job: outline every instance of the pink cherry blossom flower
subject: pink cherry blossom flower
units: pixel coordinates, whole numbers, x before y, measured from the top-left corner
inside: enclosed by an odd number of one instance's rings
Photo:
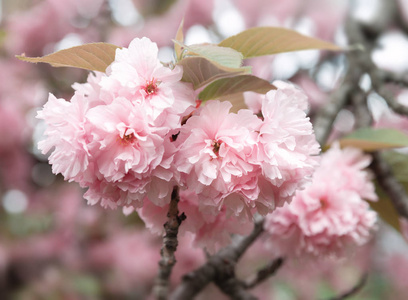
[[[199,196],[200,210],[225,207],[236,216],[251,216],[254,210],[264,215],[274,210],[276,206],[282,206],[285,201],[289,201],[297,189],[302,187],[310,179],[318,160],[316,156],[319,152],[319,146],[314,137],[312,126],[304,111],[308,105],[306,95],[300,90],[289,84],[282,82],[276,82],[277,90],[270,91],[263,98],[261,109],[263,120],[249,110],[240,110],[237,114],[229,113],[231,105],[227,102],[209,101],[198,114],[190,118],[182,128],[177,141],[181,147],[175,157],[176,168],[181,174],[181,184],[195,191]]]
[[[321,151],[313,133],[312,125],[306,115],[305,111],[308,107],[307,96],[299,89],[290,84],[278,81],[273,83],[278,89],[267,93],[262,104],[262,115],[264,119],[262,124],[259,129],[259,141],[257,145],[256,158],[254,162],[258,163],[262,169],[262,176],[260,179],[260,185],[261,193],[258,201],[262,203],[268,211],[272,211],[276,206],[282,206],[284,202],[290,201],[296,190],[303,187],[310,179],[318,163],[318,159],[316,155]]]
[[[92,141],[88,145],[91,157],[95,163],[93,171],[98,178],[81,184],[89,186],[89,190],[84,196],[93,204],[101,200],[101,205],[113,208],[119,205],[131,205],[135,207],[141,207],[143,198],[147,196],[158,205],[163,205],[170,200],[172,172],[166,169],[173,154],[173,149],[165,146],[171,142],[163,129],[149,126],[145,112],[140,104],[130,102],[123,98],[118,98],[108,105],[100,105],[89,110],[87,114],[88,128],[92,136]]]
[[[63,99],[57,99],[54,95],[50,94],[48,101],[42,110],[38,112],[37,118],[45,120],[47,127],[45,131],[46,139],[39,142],[38,147],[45,154],[54,148],[54,150],[49,157],[49,161],[55,174],[61,173],[67,181],[82,181],[84,177],[91,176],[88,171],[89,165],[89,160],[88,141],[92,138],[87,132],[85,128],[86,121],[85,116],[88,109],[88,104],[82,95],[74,95],[70,102]]]
[[[105,90],[114,91],[115,96],[124,97],[133,102],[142,104],[148,116],[150,117],[149,122],[153,123],[157,126],[165,126],[174,127],[180,123],[181,115],[186,114],[186,110],[190,109],[195,104],[193,91],[190,84],[180,82],[182,75],[182,69],[179,65],[172,69],[163,66],[158,58],[158,46],[146,37],[141,39],[134,39],[130,44],[128,48],[117,49],[115,59],[108,70],[109,76],[103,79],[102,85]]]
[[[173,165],[173,158],[176,148],[171,137],[177,134],[183,118],[189,115],[195,107],[194,93],[190,84],[180,82],[182,74],[180,66],[173,70],[163,66],[157,58],[157,46],[148,39],[134,39],[128,48],[118,50],[114,61],[105,74],[99,73],[89,75],[87,83],[72,85],[76,91],[70,102],[50,96],[49,101],[39,113],[38,117],[45,120],[47,127],[45,134],[47,138],[38,145],[45,154],[53,149],[49,159],[55,173],[61,173],[67,180],[80,182],[80,186],[90,188],[84,195],[90,204],[100,203],[104,207],[115,208],[122,205],[136,207],[141,207],[146,196],[157,205],[162,206],[169,202],[171,191],[175,183],[173,178],[177,172]]]
[[[228,113],[232,105],[228,102],[210,101],[204,106],[199,115],[192,116],[181,129],[177,142],[181,142],[180,150],[176,153],[175,162],[176,168],[181,174],[181,183],[199,195],[200,206],[211,206],[220,208],[224,203],[238,215],[245,211],[245,206],[241,200],[244,195],[256,199],[258,194],[257,179],[260,170],[259,166],[250,163],[249,158],[252,154],[257,137],[255,130],[261,122],[250,110],[242,110],[237,114]]]
[[[154,132],[154,128],[149,128],[143,108],[140,105],[134,104],[123,98],[119,98],[110,104],[105,106],[98,106],[89,110],[86,116],[89,123],[92,141],[89,145],[93,154],[93,158],[98,161],[97,165],[97,169],[104,177],[108,181],[116,181],[120,180],[127,174],[132,173],[139,174],[150,173],[160,162],[163,156],[164,150],[162,137]]]
[[[369,205],[364,199],[376,200],[373,183],[370,181],[370,177],[364,169],[370,162],[369,156],[363,155],[358,149],[350,149],[340,150],[336,145],[323,155],[321,165],[315,172],[312,183],[304,190],[298,191],[290,204],[286,204],[266,217],[265,229],[267,230],[272,249],[280,255],[316,257],[322,255],[340,257],[345,255],[353,247],[363,245],[368,241],[376,223],[376,213],[370,210]],[[354,178],[358,185],[354,184]]]

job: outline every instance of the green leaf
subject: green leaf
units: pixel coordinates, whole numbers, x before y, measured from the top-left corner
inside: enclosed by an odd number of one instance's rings
[[[391,167],[394,175],[397,180],[402,183],[406,185],[405,186],[408,192],[407,186],[408,182],[408,154],[395,151],[390,150],[392,151],[383,151],[382,154],[383,157]]]
[[[175,39],[174,48],[177,60],[177,61],[181,60],[181,56],[184,49],[183,48],[184,36],[183,31],[184,21],[184,17],[181,22],[177,31]]]
[[[182,81],[193,83],[194,89],[197,89],[208,84],[213,81],[218,79],[240,75],[250,73],[251,70],[250,67],[233,68],[229,68],[210,61],[202,57],[186,57],[177,64],[183,66],[183,74]]]
[[[231,68],[238,68],[242,66],[243,55],[239,52],[231,48],[223,47],[218,46],[213,44],[198,44],[194,45],[184,46],[184,49],[188,50],[187,55],[200,56],[205,58],[220,65]]]
[[[114,61],[116,49],[121,47],[106,43],[90,43],[58,51],[54,53],[41,57],[26,57],[24,54],[16,57],[21,60],[28,62],[35,63],[41,62],[44,63],[48,63],[55,67],[74,67],[94,71],[105,72],[106,68]]]
[[[227,97],[236,94],[242,94],[243,92],[250,91],[262,94],[264,94],[273,89],[276,89],[276,87],[265,80],[255,76],[251,75],[241,75],[227,78],[223,78],[215,81],[210,84],[200,93],[198,97],[200,100],[204,100],[217,99],[221,97]]]
[[[295,31],[286,28],[268,27],[256,27],[244,31],[228,38],[219,43],[219,46],[224,47],[229,47],[236,50],[244,55],[244,58],[248,58],[279,53],[303,50],[316,49],[339,51],[343,49],[338,46],[325,41],[303,35]]]
[[[401,233],[400,223],[399,220],[399,216],[393,205],[388,197],[380,195],[384,193],[382,193],[377,190],[377,192],[379,195],[380,193],[379,200],[375,202],[373,201],[367,201],[372,209],[377,212],[380,218],[399,232]]]
[[[402,132],[395,129],[385,129],[365,128],[361,128],[348,135],[340,140],[341,147],[349,146],[354,147],[361,149],[365,151],[374,151],[383,149],[404,147],[408,147],[408,136]]]

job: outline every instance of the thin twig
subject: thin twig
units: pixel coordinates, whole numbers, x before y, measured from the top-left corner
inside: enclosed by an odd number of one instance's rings
[[[218,273],[214,281],[215,283],[224,294],[228,295],[231,299],[238,300],[256,300],[257,298],[250,293],[246,288],[245,284],[239,280],[235,276],[235,272],[234,267],[230,266],[230,268],[224,268],[224,272]],[[228,269],[232,269],[232,271],[227,271]]]
[[[155,284],[153,292],[157,299],[162,300],[166,300],[169,293],[169,281],[172,269],[176,262],[175,254],[178,244],[177,236],[179,227],[181,223],[186,217],[183,212],[180,216],[178,209],[179,195],[179,191],[178,186],[175,186],[172,191],[171,200],[167,216],[169,220],[164,224],[165,234],[163,238],[163,245],[161,249],[161,258],[159,262],[159,272],[155,282]]]
[[[230,270],[234,270],[236,264],[240,258],[254,241],[260,236],[263,231],[263,227],[264,219],[255,222],[255,226],[251,234],[245,237],[240,241],[221,250],[216,254],[210,257],[206,263],[198,269],[185,275],[182,282],[169,298],[173,300],[187,300],[191,299],[201,291],[208,284],[212,281],[215,281],[219,275],[229,271],[230,278],[235,274]],[[239,285],[233,282],[236,288],[240,288]],[[225,281],[225,285],[231,282]],[[230,293],[235,293],[235,291],[230,291]],[[228,291],[229,287],[224,289]]]
[[[258,271],[254,278],[251,279],[245,282],[245,287],[248,289],[254,288],[256,286],[275,274],[279,268],[283,265],[284,259],[280,257],[268,263],[268,264]]]
[[[368,274],[366,272],[360,279],[356,285],[348,291],[342,294],[332,298],[328,299],[329,300],[342,300],[354,295],[360,291],[364,286],[366,283],[368,278]]]
[[[384,82],[397,84],[403,86],[408,87],[408,74],[406,73],[400,74],[393,72],[384,70],[380,70],[379,73],[379,77],[380,75]]]

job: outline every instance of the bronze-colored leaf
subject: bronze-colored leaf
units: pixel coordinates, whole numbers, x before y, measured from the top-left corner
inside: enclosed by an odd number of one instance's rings
[[[184,41],[183,27],[184,25],[184,19],[183,19],[180,24],[176,34],[175,40],[174,47],[175,52],[177,61],[178,61],[182,58],[181,57],[183,51],[183,47],[182,45]]]
[[[251,28],[228,38],[219,43],[219,46],[225,47],[229,47],[243,54],[244,58],[248,58],[266,55],[303,50],[316,49],[338,51],[343,50],[339,46],[316,38],[305,36],[293,30],[284,28],[270,27],[254,27],[256,28]]]
[[[250,91],[262,94],[264,94],[273,89],[276,89],[276,87],[267,81],[253,75],[239,75],[234,77],[224,78],[220,79],[213,82],[206,87],[204,89],[199,95],[199,100],[204,100],[217,99],[221,97],[227,98],[235,94],[241,94],[244,92]]]
[[[183,74],[182,81],[189,82],[193,84],[194,89],[197,89],[208,84],[213,81],[218,79],[240,75],[250,73],[251,70],[250,67],[232,68],[225,67],[220,65],[205,58],[196,56],[198,57],[187,57],[182,60],[177,64],[183,66]]]
[[[54,53],[41,57],[27,57],[23,55],[15,57],[21,60],[33,63],[43,62],[44,63],[48,63],[55,67],[74,67],[94,71],[105,72],[106,68],[115,60],[115,50],[121,47],[106,43],[90,43],[58,51]]]

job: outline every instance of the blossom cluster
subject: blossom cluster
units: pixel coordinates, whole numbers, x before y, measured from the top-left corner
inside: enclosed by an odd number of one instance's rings
[[[191,218],[203,214],[189,230],[198,235],[196,243],[203,244],[212,231],[223,246],[229,238],[225,237],[242,223],[246,223],[245,232],[249,229],[253,213],[267,214],[291,199],[297,189],[302,188],[310,179],[318,161],[319,146],[314,137],[312,126],[305,112],[308,105],[306,96],[298,89],[289,84],[277,83],[278,88],[262,96],[261,117],[247,108],[234,113],[230,112],[231,102],[209,101],[200,107],[196,107],[195,93],[191,85],[181,81],[182,69],[179,65],[172,69],[162,65],[157,57],[157,45],[146,38],[132,40],[130,47],[117,50],[115,60],[108,68],[106,74],[99,73],[90,75],[86,84],[74,84],[75,93],[69,102],[51,95],[48,102],[37,115],[46,122],[46,139],[40,142],[39,147],[45,153],[53,149],[49,159],[55,173],[61,173],[66,180],[77,182],[88,189],[84,196],[90,204],[100,203],[104,207],[114,208],[121,206],[147,210],[140,215],[146,215],[149,206],[163,208],[169,203],[172,189],[177,184],[188,195],[194,195],[190,200],[181,202],[179,206],[191,211]],[[211,228],[230,228],[220,232]],[[149,223],[150,218],[146,218],[147,226],[153,228]]]
[[[170,139],[172,130],[176,130],[181,124],[182,117],[190,113],[195,106],[193,91],[189,85],[180,81],[183,70],[179,67],[172,69],[163,66],[157,58],[158,47],[147,38],[136,39],[126,48],[117,50],[115,59],[105,74],[99,73],[90,75],[87,83],[73,85],[76,91],[70,101],[50,96],[42,111],[38,112],[38,117],[44,119],[47,125],[46,134],[47,138],[39,143],[39,148],[45,153],[54,148],[49,158],[54,173],[61,173],[66,180],[79,182],[81,186],[89,188],[84,196],[91,205],[100,202],[103,207],[115,208],[124,205],[142,206],[142,199],[147,196],[160,206],[169,201],[171,188],[169,184],[174,176],[170,169],[173,152]]]
[[[322,155],[321,164],[314,173],[312,183],[301,191],[297,191],[290,205],[285,205],[266,217],[265,228],[268,234],[268,243],[278,255],[301,257],[315,257],[323,255],[328,256],[341,257],[356,246],[361,246],[369,240],[370,234],[376,225],[377,214],[370,209],[367,200],[376,201],[377,197],[370,175],[365,169],[371,163],[371,157],[362,153],[359,149],[351,148],[340,149],[335,143],[332,148]]]

